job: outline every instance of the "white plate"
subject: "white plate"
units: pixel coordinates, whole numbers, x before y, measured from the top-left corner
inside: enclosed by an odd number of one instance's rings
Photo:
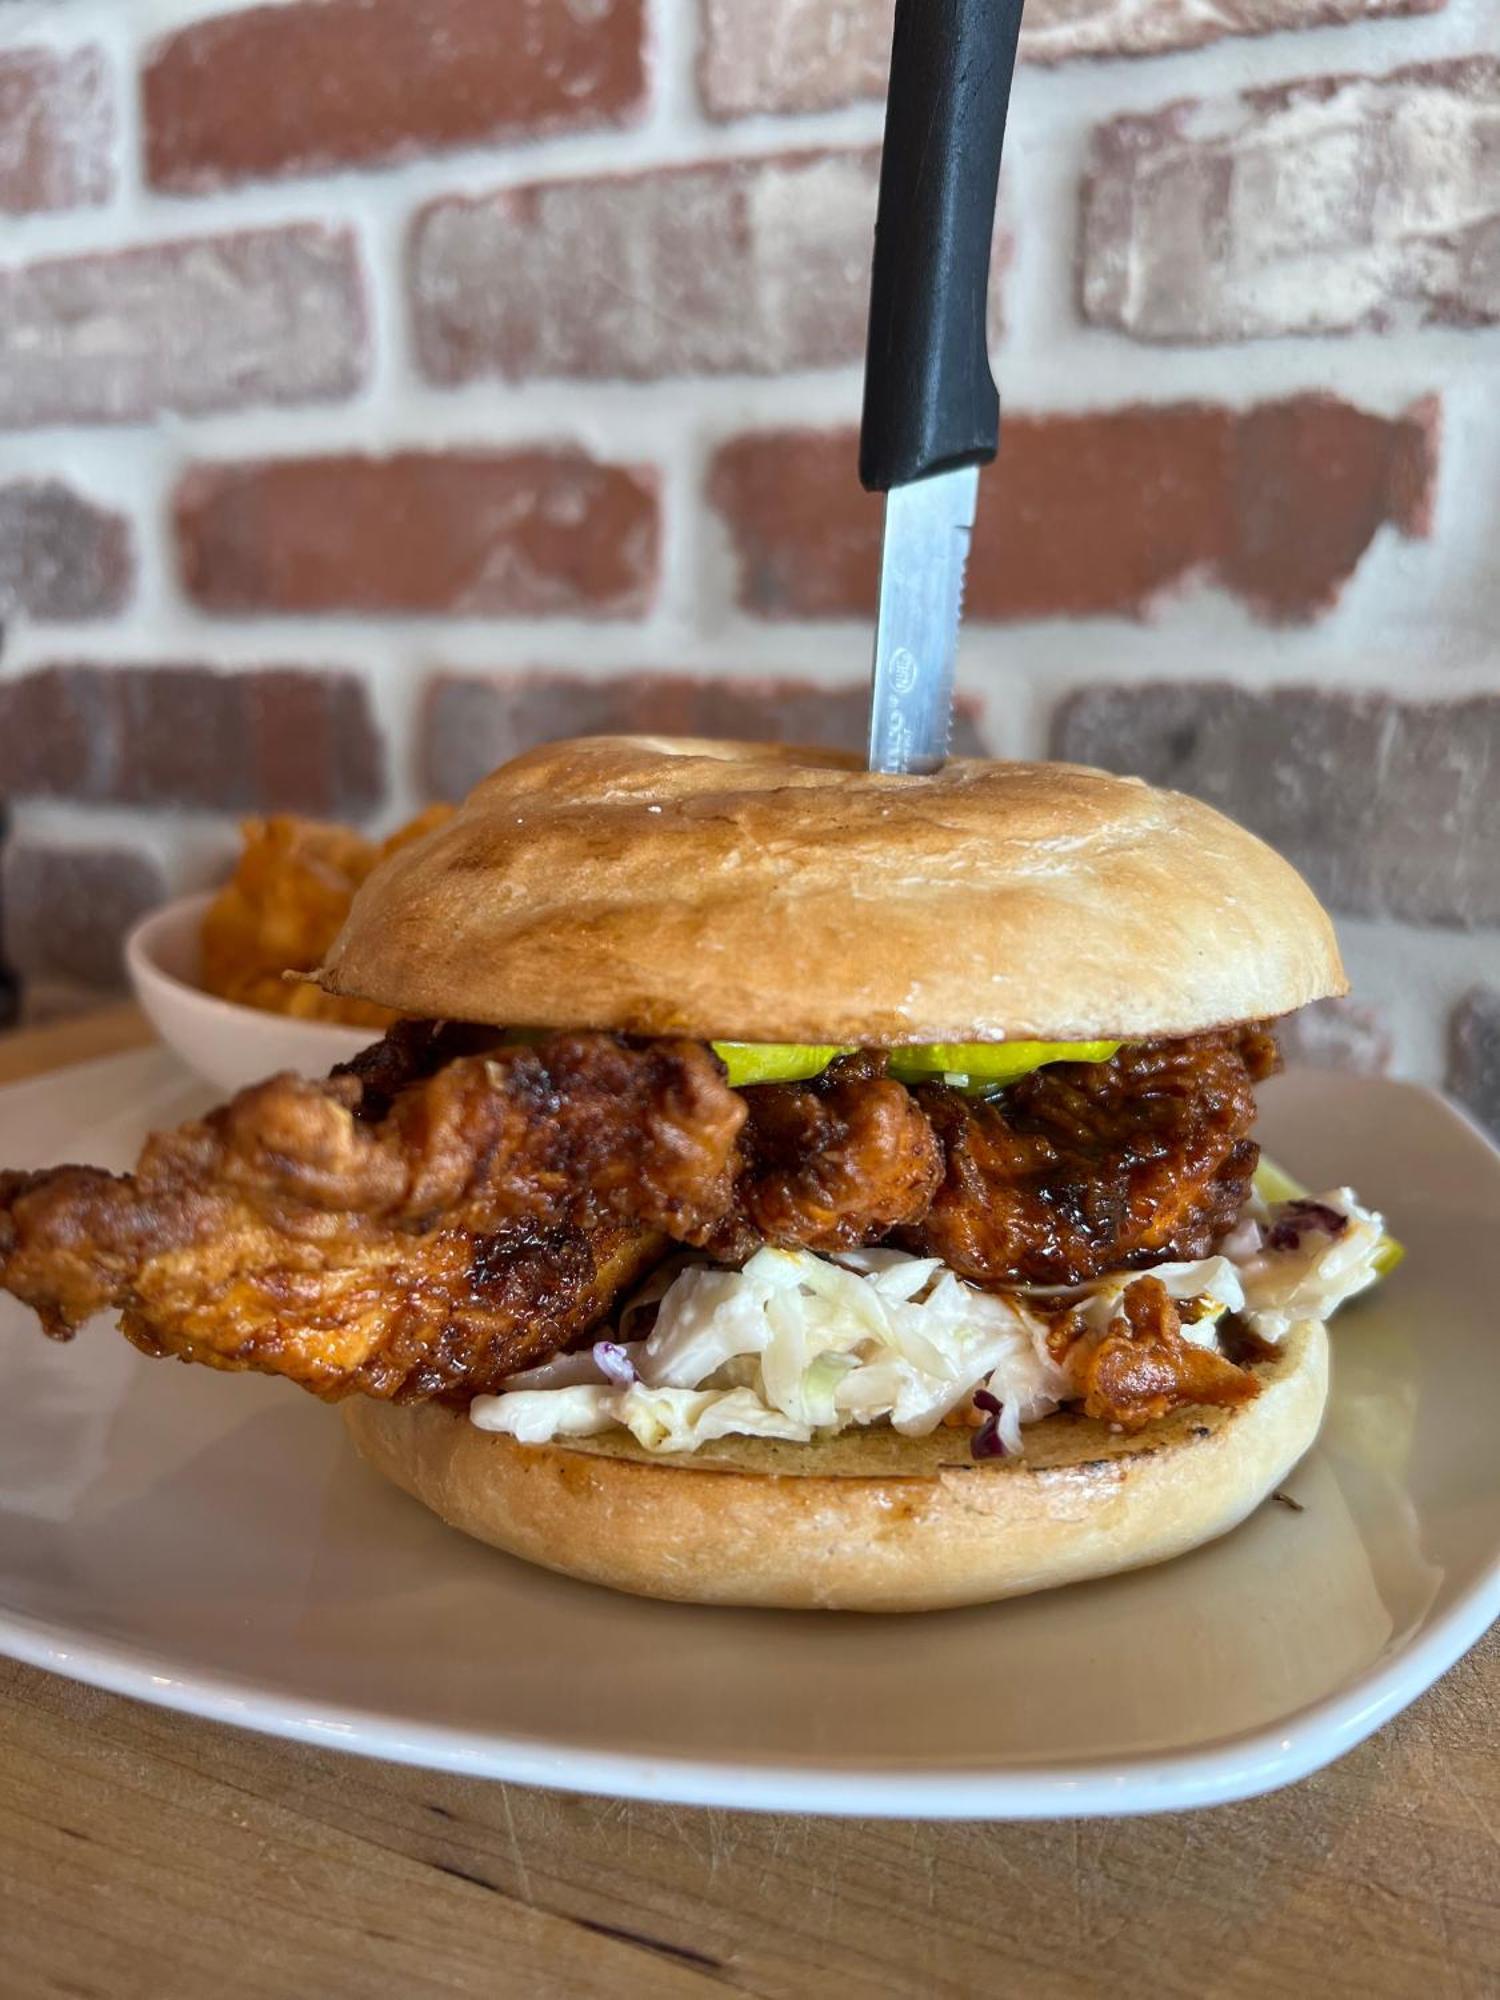
[[[1349,1180],[1387,1212],[1411,1252],[1399,1276],[1337,1322],[1334,1397],[1323,1441],[1286,1486],[1300,1511],[1272,1502],[1227,1541],[1159,1569],[986,1609],[893,1619],[720,1611],[637,1602],[528,1568],[463,1540],[358,1465],[332,1412],[290,1386],[141,1359],[104,1324],[58,1348],[9,1300],[0,1300],[0,1648],[90,1683],[215,1718],[389,1758],[570,1789],[724,1806],[981,1818],[1134,1812],[1224,1802],[1284,1784],[1344,1752],[1430,1685],[1500,1613],[1500,1373],[1493,1346],[1500,1273],[1500,1157],[1440,1099],[1415,1087],[1303,1073],[1267,1091],[1265,1134],[1275,1154],[1316,1187]],[[205,1101],[167,1055],[153,1050],[0,1092],[0,1158],[18,1166],[75,1157],[123,1167],[147,1126],[177,1119]]]

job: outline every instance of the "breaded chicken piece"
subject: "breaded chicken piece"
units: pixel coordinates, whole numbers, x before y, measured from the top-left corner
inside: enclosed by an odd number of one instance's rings
[[[743,1092],[750,1113],[740,1146],[744,1163],[737,1181],[735,1214],[712,1244],[716,1254],[745,1256],[761,1241],[828,1252],[878,1242],[898,1226],[922,1220],[942,1177],[943,1155],[931,1125],[914,1096],[900,1083],[883,1076],[884,1056],[876,1050],[846,1059],[812,1083],[755,1086]]]
[[[1235,1407],[1254,1398],[1261,1388],[1255,1376],[1221,1353],[1183,1338],[1179,1310],[1159,1280],[1146,1275],[1135,1280],[1124,1290],[1120,1314],[1102,1335],[1085,1335],[1069,1352],[1070,1370],[1086,1415],[1128,1431],[1138,1430],[1183,1405]]]
[[[886,1076],[880,1050],[843,1059],[815,1082],[729,1089],[720,1062],[703,1043],[574,1033],[503,1045],[495,1029],[405,1023],[325,1083],[276,1076],[180,1131],[153,1137],[131,1177],[77,1167],[0,1178],[0,1283],[36,1309],[48,1331],[64,1337],[95,1311],[117,1306],[126,1335],[148,1352],[285,1374],[326,1397],[357,1391],[401,1399],[478,1393],[590,1331],[675,1240],[739,1262],[764,1241],[825,1251],[890,1240],[943,1261],[979,1284],[1071,1283],[1156,1261],[1205,1255],[1242,1206],[1255,1165],[1253,1083],[1276,1066],[1275,1043],[1255,1029],[1126,1047],[1110,1063],[1049,1066],[982,1104],[940,1084],[910,1090]],[[1098,1400],[1116,1415],[1159,1394],[1155,1381],[1208,1368],[1152,1316],[1097,1358]]]
[[[1072,1283],[1153,1261],[1206,1255],[1244,1205],[1258,1160],[1258,1147],[1247,1137],[1255,1118],[1254,1083],[1280,1067],[1275,1042],[1266,1032],[1252,1028],[1126,1046],[1108,1063],[1048,1065],[987,1102],[975,1103],[942,1086],[921,1086],[916,1094],[944,1147],[945,1175],[924,1221],[901,1237],[905,1247],[936,1256],[976,1283]]]
[[[37,1310],[47,1331],[64,1338],[95,1311],[118,1306],[125,1334],[148,1352],[287,1375],[326,1397],[357,1391],[404,1399],[486,1389],[591,1327],[664,1251],[668,1234],[689,1242],[706,1236],[727,1209],[743,1106],[702,1044],[663,1040],[634,1048],[607,1034],[575,1034],[443,1060],[445,1041],[430,1034],[426,1049],[401,1045],[320,1083],[285,1074],[249,1089],[204,1119],[149,1139],[133,1176],[77,1167],[0,1178],[0,1284]]]

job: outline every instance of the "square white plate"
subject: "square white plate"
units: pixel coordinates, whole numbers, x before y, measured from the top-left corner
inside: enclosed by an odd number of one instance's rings
[[[1399,1275],[1336,1321],[1333,1401],[1322,1441],[1273,1502],[1227,1540],[1162,1568],[985,1609],[894,1619],[721,1611],[640,1602],[547,1575],[469,1543],[361,1467],[332,1412],[287,1384],[144,1360],[102,1323],[66,1347],[49,1344],[15,1302],[0,1298],[0,1649],[62,1674],[202,1715],[383,1757],[568,1789],[736,1807],[983,1818],[1137,1812],[1222,1802],[1285,1784],[1341,1754],[1428,1687],[1500,1613],[1500,1369],[1493,1350],[1500,1283],[1500,1155],[1437,1096],[1412,1086],[1301,1072],[1267,1090],[1263,1134],[1273,1155],[1317,1188],[1348,1181],[1385,1212],[1410,1253]],[[149,1050],[0,1091],[0,1161],[21,1167],[72,1158],[125,1167],[145,1130],[189,1115],[207,1100],[165,1053]]]

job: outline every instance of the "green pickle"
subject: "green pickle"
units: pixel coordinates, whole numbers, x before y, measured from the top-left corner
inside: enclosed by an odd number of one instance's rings
[[[1309,1192],[1308,1188],[1263,1154],[1254,1177],[1254,1190],[1265,1203],[1271,1205],[1305,1197]],[[1406,1254],[1405,1246],[1387,1233],[1382,1238],[1374,1260],[1375,1268],[1381,1277],[1389,1276],[1402,1262]]]
[[[818,1076],[838,1056],[853,1052],[850,1046],[828,1045],[762,1044],[731,1042],[713,1042],[712,1047],[727,1069],[729,1084],[734,1087],[764,1083],[806,1080]]]
[[[1064,1044],[1022,1041],[1006,1043],[906,1045],[890,1051],[889,1073],[905,1083],[943,1078],[972,1093],[981,1094],[1005,1087],[1045,1065],[1060,1062],[1098,1063],[1112,1059],[1121,1045],[1117,1041]]]
[[[946,1079],[973,1094],[986,1094],[1014,1082],[1047,1063],[1065,1061],[1102,1062],[1115,1055],[1119,1042],[1065,1044],[1015,1042],[1006,1044],[933,1044],[900,1046],[889,1052],[889,1074],[906,1083]],[[726,1066],[731,1086],[803,1080],[818,1076],[838,1056],[853,1052],[849,1046],[839,1046],[714,1042],[713,1047]]]

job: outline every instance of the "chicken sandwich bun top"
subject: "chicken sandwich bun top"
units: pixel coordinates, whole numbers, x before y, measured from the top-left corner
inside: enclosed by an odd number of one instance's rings
[[[133,1176],[76,1167],[0,1176],[0,1279],[61,1338],[106,1306],[144,1352],[281,1375],[341,1406],[364,1456],[456,1527],[532,1562],[637,1593],[729,1604],[904,1611],[983,1601],[1161,1560],[1228,1530],[1270,1493],[1315,1437],[1326,1399],[1328,1314],[1387,1270],[1399,1252],[1347,1186],[1310,1194],[1259,1160],[1254,1088],[1278,1067],[1273,1018],[1346,987],[1329,921],[1298,874],[1252,836],[1195,801],[1080,767],[954,761],[933,777],[876,776],[834,753],[697,741],[603,738],[535,750],[486,779],[451,820],[373,870],[318,975],[325,990],[402,1016],[381,1041],[325,1080],[279,1075],[146,1147]]]
[[[922,779],[871,773],[842,753],[692,740],[603,738],[544,745],[488,777],[439,833],[396,854],[365,883],[319,977],[323,988],[416,1015],[777,1044],[1071,1042],[1185,1035],[1237,1021],[1277,1016],[1347,987],[1330,921],[1298,873],[1259,840],[1199,801],[1087,768],[957,759]]]

